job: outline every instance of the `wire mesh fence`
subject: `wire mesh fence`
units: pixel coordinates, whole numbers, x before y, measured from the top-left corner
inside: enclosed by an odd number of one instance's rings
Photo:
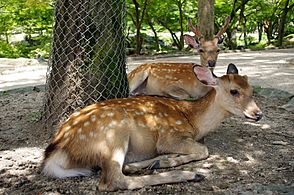
[[[125,0],[88,0],[84,1],[78,0],[57,0],[55,4],[55,22],[53,34],[52,51],[47,72],[46,91],[45,96],[43,117],[45,128],[54,128],[72,113],[90,104],[103,100],[128,96],[128,87],[126,69],[125,40]]]

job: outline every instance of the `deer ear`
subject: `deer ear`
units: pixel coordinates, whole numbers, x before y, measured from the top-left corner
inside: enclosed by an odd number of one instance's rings
[[[227,74],[238,74],[238,69],[237,68],[234,64],[230,63],[227,68]]]
[[[184,39],[186,44],[190,46],[189,47],[196,49],[200,48],[199,47],[199,43],[197,43],[195,39],[190,35],[184,35]]]
[[[249,76],[245,75],[242,77],[247,81],[248,81],[248,77]]]
[[[216,86],[217,84],[217,80],[213,75],[211,71],[206,67],[200,66],[199,65],[195,65],[194,67],[193,65],[193,71],[195,74],[198,80],[203,84],[210,86]]]

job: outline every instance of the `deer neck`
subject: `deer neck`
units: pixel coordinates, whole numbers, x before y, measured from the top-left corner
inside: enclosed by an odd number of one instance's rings
[[[194,128],[195,132],[195,140],[199,140],[210,132],[216,129],[224,119],[228,117],[230,114],[221,106],[220,101],[222,101],[218,97],[216,92],[213,88],[207,95],[200,99],[192,102],[182,102],[182,108],[184,108],[184,112],[189,121]]]

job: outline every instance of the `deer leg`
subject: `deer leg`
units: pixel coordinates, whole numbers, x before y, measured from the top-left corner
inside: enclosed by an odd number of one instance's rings
[[[124,166],[124,172],[127,173],[133,173],[145,168],[149,169],[153,169],[166,168],[173,167],[188,163],[192,161],[202,160],[207,158],[209,154],[208,155],[208,150],[206,146],[191,139],[184,138],[183,142],[182,140],[181,142],[181,138],[176,138],[177,143],[175,145],[171,145],[168,143],[163,144],[163,146],[159,147],[162,154],[163,153],[171,153],[167,155],[162,155],[155,158],[143,161],[128,164]],[[172,154],[172,153],[176,153],[177,154]]]
[[[160,184],[177,183],[191,181],[197,182],[201,181],[205,178],[203,175],[190,171],[182,171],[178,170],[166,172],[161,173],[153,175],[135,176],[126,176],[122,174],[118,164],[113,163],[112,166],[109,166],[109,169],[102,169],[102,173],[101,178],[99,184],[99,191],[109,191],[124,190],[129,189],[127,190],[142,188],[146,186],[158,185]]]
[[[142,161],[131,163],[124,165],[123,170],[124,173],[134,173],[146,168],[149,169],[155,169],[156,167],[156,162],[159,162],[161,160],[165,160],[170,158],[174,158],[179,156],[179,154],[168,154],[166,155],[161,155],[155,158]]]
[[[122,172],[122,168],[125,155],[127,150],[120,148],[113,151],[109,158],[105,158],[101,165],[102,169],[101,177],[99,183],[98,187],[100,191],[112,191],[130,189],[134,189],[141,188],[145,186],[160,185],[158,184],[176,183],[190,181],[200,181],[204,179],[204,176],[191,171],[182,171],[178,170],[167,172],[165,172],[153,175],[138,176],[132,177],[134,176],[125,176]]]
[[[153,175],[149,175],[133,177],[126,177],[127,182],[128,184],[127,189],[136,189],[141,188],[147,186],[151,186],[155,185],[173,183],[177,183],[191,181],[197,182],[201,181],[205,178],[203,175],[195,173],[196,172],[175,170],[176,171],[173,171],[165,172]]]
[[[194,141],[193,139],[186,136],[179,136],[179,135],[176,137],[170,137],[167,139],[160,139],[157,145],[157,150],[158,148],[159,153],[171,153],[184,154],[178,156],[165,159],[161,159],[153,162],[153,166],[151,165],[152,168],[165,168],[177,166],[188,163],[192,161],[202,160],[207,158],[209,156],[208,149],[206,146],[200,143]]]

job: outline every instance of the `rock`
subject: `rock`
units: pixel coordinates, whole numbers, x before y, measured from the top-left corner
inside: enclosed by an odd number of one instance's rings
[[[294,95],[286,91],[281,90],[273,88],[263,88],[259,86],[253,86],[254,92],[255,92],[265,97],[272,98],[289,98],[289,99],[293,97]]]
[[[292,97],[292,99],[286,104],[280,107],[288,111],[293,112],[294,112],[294,97]]]
[[[273,141],[272,144],[275,145],[285,145],[283,146],[288,145],[288,142],[280,141],[279,141]]]
[[[289,161],[289,165],[294,167],[294,161]]]

